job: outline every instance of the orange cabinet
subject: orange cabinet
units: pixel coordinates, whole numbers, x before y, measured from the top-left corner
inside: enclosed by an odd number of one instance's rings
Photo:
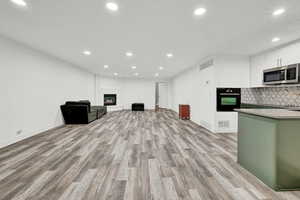
[[[179,107],[179,117],[180,119],[189,120],[190,118],[190,106],[188,105],[184,105],[180,104]]]

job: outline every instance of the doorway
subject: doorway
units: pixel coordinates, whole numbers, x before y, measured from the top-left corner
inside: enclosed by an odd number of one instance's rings
[[[156,99],[155,103],[156,107],[156,110],[161,109],[168,109],[169,107],[169,101],[168,97],[169,91],[169,87],[167,82],[157,82],[156,85],[156,94],[155,92]]]

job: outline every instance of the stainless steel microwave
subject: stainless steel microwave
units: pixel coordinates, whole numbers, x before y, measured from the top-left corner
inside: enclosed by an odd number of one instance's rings
[[[263,71],[263,84],[267,85],[274,84],[288,84],[299,83],[299,70],[300,64],[295,64],[291,65],[282,67],[278,67],[269,69]]]

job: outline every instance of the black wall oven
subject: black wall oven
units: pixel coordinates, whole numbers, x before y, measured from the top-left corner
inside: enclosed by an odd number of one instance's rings
[[[226,112],[231,112],[235,110],[233,109],[237,109],[240,108],[241,102],[241,89],[239,88],[217,88],[217,111]]]

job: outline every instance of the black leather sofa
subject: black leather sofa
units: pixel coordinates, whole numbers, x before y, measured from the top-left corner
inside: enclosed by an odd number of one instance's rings
[[[100,118],[107,113],[107,108],[104,106],[91,106],[90,102],[86,100],[81,100],[83,101],[69,101],[67,102],[63,105],[61,105],[61,110],[64,118],[65,124],[87,124],[95,120]]]

